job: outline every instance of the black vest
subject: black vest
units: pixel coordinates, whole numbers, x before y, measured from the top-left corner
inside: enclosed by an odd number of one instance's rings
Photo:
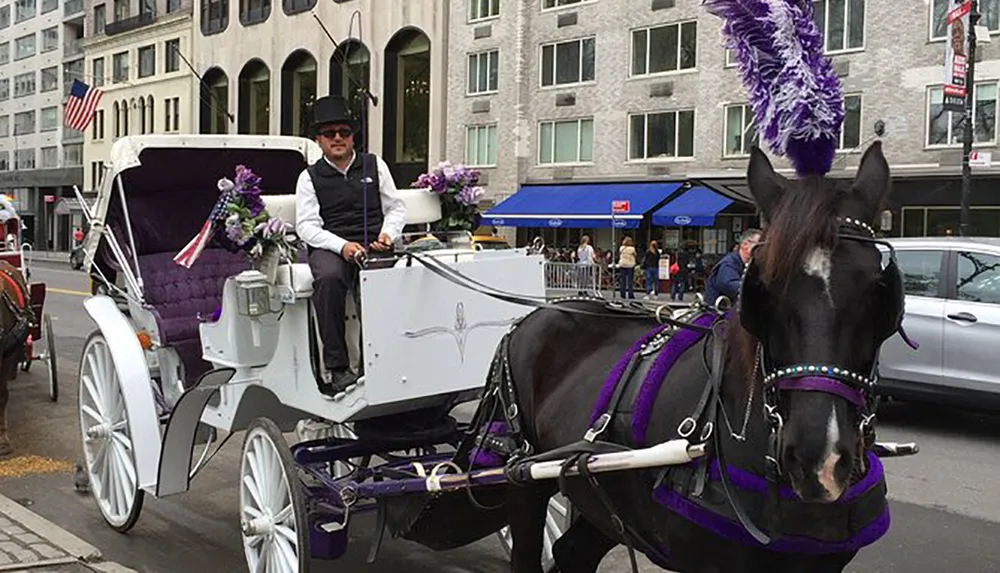
[[[376,158],[373,154],[358,153],[347,171],[346,176],[340,173],[323,158],[307,168],[316,193],[325,230],[332,232],[349,241],[362,243],[365,239],[365,223],[367,222],[368,235],[367,239],[369,243],[377,239],[383,223],[383,215],[379,188],[380,184]],[[367,206],[367,221],[364,219]]]

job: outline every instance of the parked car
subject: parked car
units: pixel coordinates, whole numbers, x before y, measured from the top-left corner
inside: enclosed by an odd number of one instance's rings
[[[510,244],[504,239],[500,237],[480,235],[473,235],[472,239],[473,247],[477,250],[504,250],[512,248]]]
[[[889,241],[894,247],[906,294],[906,310],[903,326],[908,336],[920,345],[915,352],[897,334],[886,341],[881,352],[879,389],[881,394],[902,399],[939,402],[968,406],[981,406],[992,409],[1000,408],[1000,238],[929,237],[894,239]]]

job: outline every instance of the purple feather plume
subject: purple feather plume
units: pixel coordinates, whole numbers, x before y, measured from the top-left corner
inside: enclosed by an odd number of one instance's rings
[[[755,118],[758,136],[777,154],[786,155],[799,176],[826,174],[831,168],[838,143],[844,115],[843,92],[831,62],[823,53],[823,37],[814,20],[812,0],[703,0],[703,4],[709,12],[723,19],[722,31],[726,41],[726,48],[734,50]]]

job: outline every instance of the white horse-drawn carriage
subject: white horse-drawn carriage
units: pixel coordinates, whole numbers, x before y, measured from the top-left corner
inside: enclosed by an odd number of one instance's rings
[[[311,558],[337,558],[344,552],[350,515],[370,508],[379,511],[379,540],[383,529],[436,549],[457,547],[503,530],[507,522],[502,503],[475,509],[483,514],[473,526],[426,527],[426,521],[465,507],[467,490],[474,485],[484,501],[503,499],[504,468],[472,468],[452,453],[483,428],[457,423],[449,414],[455,405],[480,398],[499,340],[530,308],[460,286],[441,269],[450,269],[491,288],[544,299],[543,259],[520,250],[475,250],[469,241],[446,241],[440,248],[415,254],[399,248],[391,259],[373,262],[360,273],[359,292],[349,298],[349,349],[363,379],[345,395],[330,396],[320,391],[320,344],[311,300],[312,279],[308,263],[281,263],[273,279],[249,267],[244,255],[209,246],[189,269],[172,260],[199,229],[218,198],[217,180],[242,163],[261,176],[267,210],[291,222],[294,218],[294,184],[300,171],[321,155],[313,141],[291,137],[150,135],[119,139],[113,146],[111,164],[91,214],[86,257],[114,292],[89,298],[84,304],[97,327],[85,344],[80,371],[80,420],[86,461],[99,510],[112,527],[123,532],[136,524],[146,493],[160,498],[188,491],[190,480],[211,456],[209,451],[218,430],[230,433],[246,430],[240,472],[240,516],[247,560],[252,571],[307,571]],[[437,197],[423,190],[404,190],[410,224],[427,224],[441,216]],[[650,463],[682,463],[699,454],[683,441]],[[567,512],[554,502],[549,543],[559,535]],[[555,465],[538,464],[531,473],[541,479],[556,477]],[[284,435],[298,427],[301,441],[290,447]]]

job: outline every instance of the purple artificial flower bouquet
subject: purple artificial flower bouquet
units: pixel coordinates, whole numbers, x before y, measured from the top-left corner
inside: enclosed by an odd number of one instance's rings
[[[473,231],[480,225],[481,217],[478,206],[479,200],[484,194],[483,188],[478,186],[479,172],[460,164],[452,164],[446,161],[441,163],[434,169],[419,176],[413,187],[428,188],[440,197],[442,209],[442,219],[431,225],[433,231]]]
[[[216,240],[231,251],[243,251],[254,261],[259,262],[267,251],[276,249],[283,259],[294,259],[298,246],[291,225],[285,221],[268,213],[261,197],[260,178],[244,165],[238,165],[235,170],[235,181],[225,178],[219,180],[218,187],[222,195],[211,216],[213,225],[216,230]]]

